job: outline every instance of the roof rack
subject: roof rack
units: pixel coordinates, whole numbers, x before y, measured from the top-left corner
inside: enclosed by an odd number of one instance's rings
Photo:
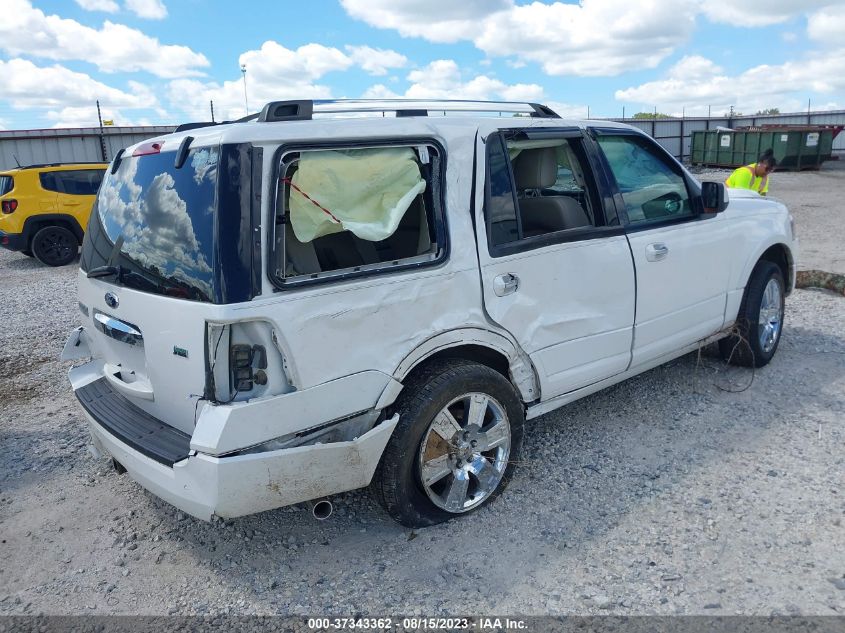
[[[256,119],[260,122],[267,122],[301,120],[311,120],[315,114],[394,112],[397,117],[420,116],[428,116],[430,111],[439,112],[493,112],[513,114],[524,114],[537,118],[561,118],[553,110],[542,104],[525,102],[451,100],[409,100],[403,99],[365,100],[294,100],[270,102],[266,104]]]
[[[107,165],[107,162],[94,160],[95,161],[72,161],[64,162],[32,164],[19,166],[10,169],[18,169],[22,170],[69,166],[80,165],[93,165],[98,164]]]

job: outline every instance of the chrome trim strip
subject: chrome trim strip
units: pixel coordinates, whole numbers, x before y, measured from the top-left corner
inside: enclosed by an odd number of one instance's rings
[[[95,326],[102,332],[113,339],[129,344],[143,347],[143,335],[136,327],[132,325],[101,312],[95,310],[94,317]]]

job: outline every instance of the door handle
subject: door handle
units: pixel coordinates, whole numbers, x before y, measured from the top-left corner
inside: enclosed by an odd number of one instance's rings
[[[495,294],[501,297],[515,292],[519,286],[519,277],[511,273],[507,273],[495,277],[493,284]]]
[[[646,260],[653,262],[663,260],[669,255],[669,247],[664,243],[654,243],[648,245],[646,248]]]

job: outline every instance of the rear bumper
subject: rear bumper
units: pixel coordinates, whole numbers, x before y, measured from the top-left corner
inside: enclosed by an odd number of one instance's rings
[[[238,455],[217,457],[190,450],[188,437],[162,437],[172,428],[148,417],[144,421],[133,411],[118,411],[121,396],[112,397],[107,383],[98,381],[96,389],[99,398],[112,398],[104,406],[98,407],[91,404],[92,383],[77,389],[76,393],[89,424],[93,443],[101,452],[116,459],[136,482],[160,498],[191,515],[208,521],[213,515],[228,518],[250,514],[360,488],[369,484],[385,446],[398,421],[398,416],[384,422],[354,440]],[[154,423],[164,428],[156,431]]]
[[[1,230],[0,231],[0,246],[12,251],[22,251],[27,249],[27,244],[26,235],[19,233],[7,233]]]

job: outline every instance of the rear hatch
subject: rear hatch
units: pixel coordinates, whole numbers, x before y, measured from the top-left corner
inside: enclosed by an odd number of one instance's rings
[[[197,402],[206,388],[206,322],[215,318],[221,304],[250,300],[255,294],[250,248],[251,216],[248,193],[242,196],[241,186],[250,186],[250,166],[241,163],[252,155],[233,145],[212,145],[179,150],[181,138],[172,143],[174,151],[168,151],[169,141],[146,143],[116,162],[106,173],[93,210],[83,246],[79,284],[79,298],[93,352],[102,362],[112,388],[154,417],[189,434],[194,430]],[[219,177],[224,159],[230,167],[226,178]]]

